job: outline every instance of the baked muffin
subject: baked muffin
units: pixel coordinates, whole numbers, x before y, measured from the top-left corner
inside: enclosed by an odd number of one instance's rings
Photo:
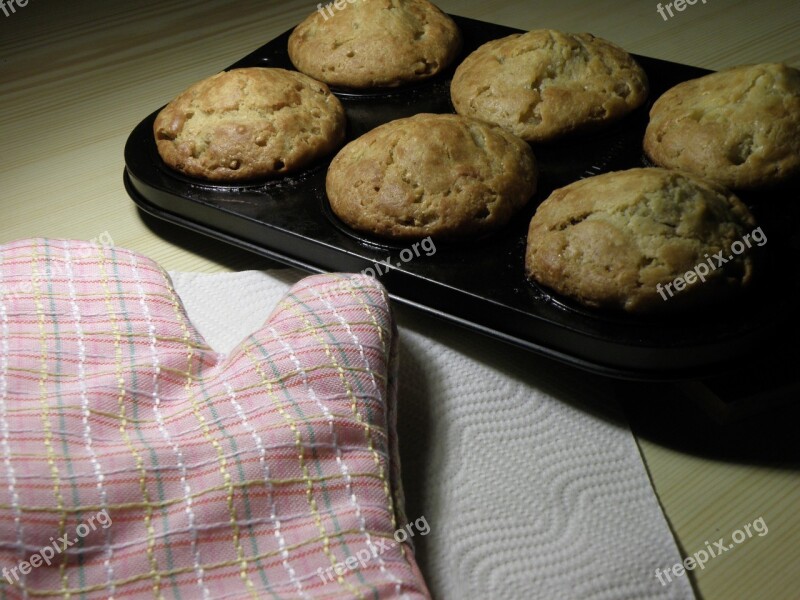
[[[426,0],[358,0],[337,10],[334,5],[322,6],[295,28],[289,38],[288,49],[291,61],[298,70],[331,85],[354,88],[391,87],[431,77],[449,65],[456,58],[461,46],[460,32],[452,19]]]
[[[451,100],[458,113],[501,125],[518,136],[530,142],[548,142],[574,133],[598,129],[626,115],[645,101],[648,91],[647,75],[629,54],[610,42],[587,33],[572,34],[543,29],[514,35],[484,43],[458,66],[451,84]]]
[[[354,230],[380,237],[399,239],[430,237],[441,239],[475,238],[502,227],[534,195],[537,179],[535,159],[528,144],[499,127],[457,115],[424,113],[381,125],[346,145],[334,158],[327,173],[326,188],[332,211]]]
[[[754,234],[755,222],[745,205],[734,195],[722,187],[690,174],[658,168],[648,168],[613,172],[581,180],[554,191],[538,208],[530,223],[525,261],[527,277],[585,305],[639,312],[667,310],[697,306],[731,297],[751,282],[754,269],[753,247],[762,245],[767,241],[760,228]]]
[[[650,121],[644,137],[644,149],[649,158],[660,166],[685,170],[706,177],[738,191],[772,186],[800,175],[800,71],[782,64],[758,64],[732,68],[678,84],[659,97],[650,111]]]
[[[320,157],[331,153],[343,142],[345,134],[345,114],[341,104],[325,85],[297,72],[271,68],[242,68],[220,73],[192,85],[167,105],[156,117],[153,128],[159,154],[168,166],[187,175],[213,181],[229,182],[278,176],[298,170]]]

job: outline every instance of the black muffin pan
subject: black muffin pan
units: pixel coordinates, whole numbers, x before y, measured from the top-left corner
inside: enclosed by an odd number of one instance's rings
[[[647,104],[604,132],[554,144],[532,146],[541,171],[538,191],[528,207],[503,230],[483,240],[469,243],[436,243],[435,255],[422,251],[406,263],[413,242],[389,243],[354,233],[332,214],[325,195],[325,174],[332,156],[295,175],[273,180],[234,185],[215,185],[183,176],[167,168],[158,155],[151,130],[157,111],[149,115],[132,131],[126,144],[124,182],[129,195],[142,210],[165,220],[309,272],[358,272],[390,257],[393,267],[379,277],[395,300],[516,345],[589,370],[616,377],[665,380],[698,377],[747,363],[796,326],[797,258],[800,247],[797,190],[786,189],[743,198],[755,214],[767,238],[761,277],[743,299],[717,308],[675,316],[645,317],[585,309],[527,282],[523,272],[527,227],[538,204],[555,188],[600,173],[647,165],[640,146],[652,101],[677,82],[707,74],[706,70],[636,55],[649,77],[651,90]],[[348,118],[348,141],[384,122],[422,112],[453,113],[448,89],[455,66],[430,80],[398,89],[359,91],[332,88],[343,104]],[[485,41],[520,32],[509,27],[453,16],[466,41],[457,63]],[[287,55],[288,31],[229,67],[255,66],[293,68]]]

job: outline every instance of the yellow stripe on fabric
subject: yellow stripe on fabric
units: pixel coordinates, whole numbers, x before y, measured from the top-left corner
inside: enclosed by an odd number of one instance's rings
[[[324,329],[329,326],[336,326],[335,322],[330,324],[322,324],[317,328],[301,327],[291,330],[286,330],[283,334],[284,336],[299,335],[307,333],[313,329]],[[186,343],[185,339],[166,336],[156,336],[156,340],[160,342],[170,342],[185,345]],[[19,337],[23,338],[28,337],[38,339],[38,334],[35,332],[15,331],[15,337]],[[198,350],[213,351],[207,344],[191,341],[191,345]],[[93,331],[91,336],[96,337],[105,335],[113,338],[113,332]],[[144,333],[138,333],[134,332],[129,335],[134,338],[141,338],[149,341],[149,335]],[[350,325],[371,325],[370,321],[351,321]],[[56,298],[62,296],[67,299],[70,297],[57,294],[52,294]],[[80,298],[80,293],[75,295]]]
[[[379,338],[383,357],[387,370],[387,377],[381,377],[369,368],[369,358],[364,351],[364,347],[355,331],[334,306],[321,295],[314,291],[316,296],[330,307],[341,321],[347,323],[346,327],[353,339],[360,348],[362,357],[365,362],[366,370],[371,376],[376,392],[381,392],[377,389],[376,374],[381,379],[383,396],[387,399],[384,411],[386,425],[387,461],[391,461],[392,453],[392,448],[388,438],[390,409],[388,403],[388,390],[391,348],[387,348],[386,336],[384,328],[378,321],[372,309],[377,307],[366,301],[363,296],[356,293],[356,289],[361,289],[361,286],[348,286],[346,291],[364,310],[377,333]],[[369,445],[378,468],[383,485],[383,490],[387,501],[387,505],[393,530],[397,529],[397,516],[391,486],[383,468],[379,463],[379,458],[372,445],[372,434],[365,430]],[[412,561],[404,544],[399,544],[404,559],[411,565]],[[388,297],[383,292],[384,306],[389,307]],[[331,296],[334,290],[326,290],[329,292],[324,296]],[[395,584],[399,587],[399,580],[395,580]],[[342,289],[342,285],[336,289]],[[396,591],[400,592],[397,586]]]
[[[48,378],[71,379],[78,380],[79,376],[75,374],[52,372],[47,372]],[[9,367],[8,372],[29,373],[33,375],[40,375],[42,370],[31,369],[19,367]],[[301,371],[288,371],[272,381],[279,384],[292,377],[298,375]],[[165,373],[170,373],[177,376],[184,377],[190,374],[183,370],[166,367],[162,367],[161,371]],[[98,370],[92,372],[94,378],[99,378],[109,375],[113,375],[116,371],[102,371]],[[335,365],[323,364],[305,370],[311,372],[333,367]],[[359,367],[342,367],[345,371],[360,372],[367,372],[367,370]],[[220,393],[213,396],[209,396],[210,399],[224,397],[225,393]],[[385,380],[385,378],[377,373],[373,374],[378,377]],[[243,391],[248,388],[242,388]]]
[[[296,420],[300,423],[309,424],[327,420],[324,415],[317,415],[315,416],[304,416]],[[113,420],[118,419],[119,415],[114,413],[110,413],[103,411],[96,411],[89,410],[90,414],[98,416],[103,416]],[[39,458],[44,456],[36,453],[15,453],[15,457],[26,458]],[[152,425],[157,425],[157,421],[127,419],[128,424],[142,423]],[[352,413],[345,413],[331,412],[331,416],[342,418],[349,418]],[[283,425],[277,424],[261,426],[262,430],[280,429]],[[79,412],[79,408],[74,405],[66,405],[63,411],[65,413],[72,411]],[[13,411],[14,413],[35,413],[35,409],[29,409]],[[61,456],[56,456],[55,461],[66,460],[66,458]],[[246,390],[252,390],[254,386],[246,386]],[[180,415],[187,411],[175,411]],[[12,411],[6,411],[11,413]]]
[[[387,366],[387,377],[384,381],[384,393],[387,398],[387,405],[385,409],[385,414],[387,421],[387,456],[391,456],[391,449],[388,442],[389,415],[388,398],[388,370],[390,368],[390,355],[391,349],[387,347],[387,343],[384,334],[384,329],[378,322],[369,304],[360,296],[355,291],[352,287],[349,290],[350,295],[360,304],[373,324],[378,334],[383,351],[384,358],[384,362]],[[387,498],[392,526],[393,531],[397,529],[397,523],[394,506],[393,497],[389,486],[386,479],[384,479],[384,492]],[[399,544],[404,557],[410,564],[412,559],[408,555],[405,544]],[[384,297],[387,307],[388,305],[388,298]]]
[[[244,353],[253,365],[266,389],[267,393],[283,418],[287,423],[293,434],[297,450],[298,460],[306,487],[306,498],[312,513],[316,526],[320,532],[323,545],[323,551],[330,561],[331,566],[335,566],[338,562],[330,547],[330,539],[324,526],[313,493],[313,482],[305,458],[305,450],[300,432],[295,420],[285,409],[284,405],[275,393],[273,388],[273,384],[266,376],[260,364],[252,354],[252,344],[244,346]],[[337,582],[359,598],[364,596],[337,572],[336,577]]]
[[[324,348],[326,354],[333,364],[345,389],[347,396],[350,401],[351,410],[357,422],[364,426],[364,433],[368,449],[371,454],[379,472],[378,476],[382,483],[383,489],[387,499],[387,507],[390,515],[393,531],[397,526],[394,510],[394,505],[389,483],[379,455],[374,446],[372,434],[372,428],[369,422],[365,421],[358,407],[357,401],[350,382],[344,374],[348,369],[341,366],[333,355],[330,346],[318,331],[312,333]],[[284,302],[283,307],[295,314],[310,326],[307,316],[294,303]],[[368,368],[361,371],[372,373]]]
[[[55,461],[55,454],[52,442],[52,431],[50,421],[50,409],[47,385],[48,376],[47,368],[48,355],[47,336],[43,306],[41,284],[41,276],[39,264],[40,259],[39,250],[37,245],[31,258],[32,262],[32,280],[40,339],[41,367],[39,374],[40,403],[42,412],[41,416],[44,432],[44,444],[46,449],[47,459],[53,481],[54,494],[57,505],[55,512],[60,514],[58,525],[58,538],[63,537],[65,533],[67,515],[61,490],[60,474]],[[68,576],[66,570],[67,555],[63,554],[60,559],[59,572],[61,583],[61,593],[67,600],[70,596],[66,591],[68,587]]]
[[[115,376],[118,384],[119,430],[125,444],[134,458],[139,476],[139,486],[145,508],[146,552],[150,566],[150,573],[146,574],[153,579],[153,593],[158,599],[163,599],[160,577],[154,551],[155,545],[155,536],[152,521],[153,508],[147,486],[147,476],[141,455],[132,444],[127,428],[126,407],[126,395],[125,380],[123,376],[122,347],[122,337],[118,321],[113,310],[113,306],[109,275],[107,265],[108,261],[103,250],[99,248],[98,255],[106,306],[114,334]]]
[[[114,584],[118,587],[145,580],[151,576],[148,572],[114,580]],[[195,567],[189,565],[158,572],[164,578],[186,574],[193,572]],[[71,588],[67,591],[71,594],[85,594],[106,589],[106,584],[96,584],[88,586]],[[203,564],[203,568],[209,571],[234,566],[240,563],[238,558],[220,562]],[[291,552],[324,540],[323,535],[318,537],[308,538],[299,543],[286,546],[286,550]],[[62,594],[62,590],[34,589],[27,588],[28,596],[40,597],[51,596]],[[253,561],[264,560],[279,556],[283,552],[280,548],[253,555]],[[382,538],[394,542],[394,537],[384,532],[367,530],[374,538]],[[361,537],[362,533],[360,529],[341,530],[340,535],[349,535]],[[18,589],[24,589],[18,583],[6,587]]]
[[[202,492],[196,492],[180,498],[160,501],[119,503],[105,505],[110,509],[124,509],[143,508],[149,506],[153,508],[163,508],[182,503],[185,498],[196,499],[213,492],[228,490],[231,486],[236,489],[255,487],[265,487],[269,485],[262,479],[254,479],[234,482],[204,488]],[[27,512],[48,514],[46,513],[64,512],[68,514],[93,511],[100,512],[105,506],[92,504],[58,509],[47,506],[21,506]],[[299,484],[329,482],[344,479],[344,475],[339,473],[330,475],[296,478],[270,479],[270,485],[277,486]],[[380,481],[380,475],[370,472],[353,472],[351,476]],[[0,504],[0,509],[9,509],[13,506],[5,503]]]
[[[227,460],[218,440],[211,435],[211,431],[206,419],[200,411],[194,391],[194,377],[192,373],[192,366],[194,355],[194,347],[190,344],[191,338],[190,331],[182,312],[180,303],[169,281],[162,271],[162,276],[169,292],[174,313],[180,325],[186,345],[187,357],[187,367],[185,389],[189,398],[193,413],[200,425],[204,436],[216,451],[221,473],[225,483],[227,507],[233,532],[233,541],[236,552],[237,559],[233,564],[240,564],[240,577],[254,600],[258,600],[258,596],[254,585],[248,574],[248,563],[243,550],[237,512],[234,502],[234,491],[235,487],[228,469]]]

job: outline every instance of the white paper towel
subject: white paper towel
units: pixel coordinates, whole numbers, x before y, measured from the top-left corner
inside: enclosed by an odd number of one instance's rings
[[[441,600],[484,599],[678,599],[695,598],[686,576],[663,586],[654,573],[682,560],[654,493],[630,429],[617,410],[606,381],[494,341],[403,307],[397,307],[401,353],[398,426],[408,519],[426,517],[431,533],[416,540],[419,563],[433,596]],[[170,273],[192,321],[215,350],[227,353],[245,336],[261,326],[284,292],[303,274],[289,270],[219,274]]]

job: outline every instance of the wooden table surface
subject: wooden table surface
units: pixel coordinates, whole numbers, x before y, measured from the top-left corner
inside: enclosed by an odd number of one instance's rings
[[[123,146],[130,131],[141,119],[190,84],[221,69],[292,26],[317,8],[314,1],[143,0],[136,2],[31,0],[8,15],[0,14],[0,243],[26,237],[66,237],[88,240],[106,233],[116,245],[135,249],[159,261],[166,269],[211,272],[276,267],[264,259],[141,216],[122,188]],[[692,573],[698,597],[800,599],[800,480],[795,442],[788,438],[773,452],[760,452],[760,441],[768,446],[778,436],[795,434],[785,423],[799,414],[791,407],[728,429],[697,430],[702,417],[677,400],[670,386],[643,386],[631,420],[657,493],[685,556],[761,517],[770,533],[751,539]],[[442,1],[438,4],[448,12],[525,29],[544,27],[573,31],[588,31],[616,42],[631,52],[713,69],[749,62],[782,61],[800,68],[800,4],[795,0],[740,1],[698,0],[666,20],[659,16],[656,1],[492,0]],[[751,443],[737,446],[737,439],[716,442],[732,431]]]

